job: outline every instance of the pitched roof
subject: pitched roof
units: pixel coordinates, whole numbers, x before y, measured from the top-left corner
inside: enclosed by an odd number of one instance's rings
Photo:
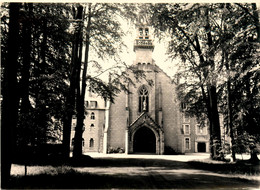
[[[146,111],[142,112],[138,118],[132,123],[130,124],[129,128],[130,128],[140,121],[144,121],[143,122],[143,123],[147,123],[149,121],[151,122],[148,124],[152,124],[158,128],[161,128],[161,126],[155,122],[151,116],[146,112],[144,112]],[[143,117],[143,120],[142,119]]]

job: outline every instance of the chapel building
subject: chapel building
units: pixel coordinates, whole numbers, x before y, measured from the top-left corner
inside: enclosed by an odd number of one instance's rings
[[[152,57],[154,45],[149,26],[146,22],[139,22],[136,26],[136,38],[134,44],[134,50],[136,58],[132,65],[145,72],[146,79],[142,79],[134,86],[129,84],[130,93],[120,92],[115,99],[113,104],[105,100],[98,96],[90,90],[86,93],[86,105],[88,113],[84,121],[85,125],[83,135],[83,153],[92,152],[98,152],[107,153],[111,150],[121,149],[125,154],[138,153],[143,153],[160,154],[169,153],[170,150],[176,153],[184,153],[209,152],[209,131],[208,126],[202,126],[201,123],[205,123],[192,118],[185,114],[185,105],[177,100],[176,85],[168,75],[161,69],[156,64]],[[72,137],[74,137],[76,121],[75,117],[72,121]],[[153,85],[149,85],[149,80],[153,81]]]

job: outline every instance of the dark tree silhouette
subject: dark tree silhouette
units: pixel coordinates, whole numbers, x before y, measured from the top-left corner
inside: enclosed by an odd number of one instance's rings
[[[20,8],[21,4],[17,3],[10,3],[9,8],[9,13],[10,17],[9,24],[9,32],[7,45],[8,50],[7,59],[3,66],[4,71],[4,76],[2,88],[3,101],[2,104],[2,111],[1,134],[1,182],[2,188],[7,188],[8,182],[10,175],[11,164],[13,159],[13,153],[15,145],[15,129],[17,124],[18,110],[18,98],[17,94],[18,90],[17,83],[18,56],[19,26],[19,18]]]

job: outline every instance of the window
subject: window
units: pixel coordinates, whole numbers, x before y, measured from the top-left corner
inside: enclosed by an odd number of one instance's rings
[[[97,101],[90,101],[90,107],[92,108],[96,108],[97,106]]]
[[[107,106],[107,100],[108,99],[104,98],[104,103],[105,109]]]
[[[85,144],[85,141],[83,137],[82,139],[82,144],[83,148]]]
[[[203,126],[199,124],[197,124],[196,127],[196,134],[199,135],[207,135],[207,127],[205,126]]]
[[[93,112],[92,111],[90,119],[93,120],[95,120],[95,113]]]
[[[76,131],[76,123],[73,123],[72,126],[73,130]]]
[[[90,127],[94,127],[94,126],[93,122],[90,126]]]
[[[184,112],[183,117],[183,122],[185,123],[189,123],[190,121],[190,117],[186,114]]]
[[[190,125],[188,124],[184,124],[183,127],[184,131],[184,135],[189,135],[190,133]]]
[[[90,148],[94,147],[94,141],[92,137],[89,142],[89,146]]]
[[[72,138],[71,145],[74,146],[74,138]]]
[[[147,27],[145,30],[145,39],[149,39],[149,29]]]
[[[139,112],[143,112],[144,111],[148,112],[149,110],[149,96],[147,88],[143,85],[139,90]]]
[[[142,36],[143,36],[143,28],[139,28],[139,35]]]
[[[181,103],[181,108],[182,110],[186,110],[187,108],[187,107],[186,103],[181,102],[183,103]]]
[[[86,101],[86,107],[89,107],[89,103],[90,102]]]
[[[148,36],[149,32],[149,29],[147,28],[145,28],[145,36]]]
[[[190,138],[185,138],[185,150],[189,150],[190,148]]]
[[[92,91],[90,87],[89,90],[89,97],[92,97]]]

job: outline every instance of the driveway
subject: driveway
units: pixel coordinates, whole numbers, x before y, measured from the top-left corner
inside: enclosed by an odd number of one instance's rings
[[[260,187],[258,180],[251,180],[245,179],[240,176],[234,176],[226,174],[220,174],[204,170],[192,168],[186,161],[204,159],[210,156],[207,154],[202,154],[180,155],[173,156],[157,155],[135,155],[113,154],[105,155],[92,153],[94,154],[89,154],[95,160],[95,164],[93,166],[81,167],[73,167],[73,170],[78,173],[72,177],[58,176],[56,178],[50,177],[46,178],[49,184],[48,188],[70,188],[113,189],[166,189],[205,189],[224,188],[228,189],[239,188],[255,189]],[[29,178],[31,183],[35,178]],[[30,175],[30,168],[28,168],[28,172]],[[38,187],[42,187],[38,182]]]

